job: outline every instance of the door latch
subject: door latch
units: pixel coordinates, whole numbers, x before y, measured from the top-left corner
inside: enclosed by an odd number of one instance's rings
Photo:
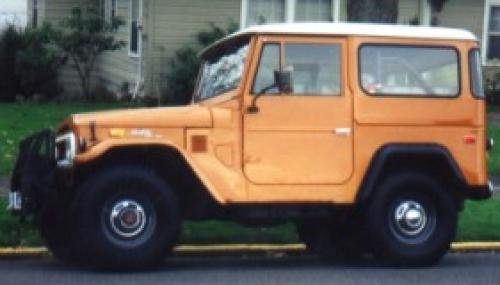
[[[351,133],[351,128],[337,128],[333,130],[333,133],[338,135],[341,136],[349,136]]]

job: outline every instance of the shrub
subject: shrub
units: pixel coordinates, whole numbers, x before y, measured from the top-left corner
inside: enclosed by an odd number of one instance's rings
[[[17,53],[20,49],[22,44],[22,36],[20,31],[11,25],[4,30],[0,36],[0,102],[11,102],[15,100],[15,98],[19,91],[20,81],[17,75],[15,74]]]
[[[229,34],[234,32],[238,29],[238,25],[231,21],[226,28],[222,28],[212,23],[210,25],[210,29],[196,33],[196,45],[187,45],[176,51],[174,58],[170,60],[169,69],[165,77],[166,81],[166,87],[162,92],[161,96],[162,98],[161,103],[165,105],[182,105],[190,102],[194,87],[200,63],[199,59],[197,55],[202,49],[206,47]]]
[[[91,89],[91,80],[97,58],[101,54],[106,51],[113,51],[118,50],[125,46],[125,42],[117,40],[115,37],[120,27],[125,23],[121,18],[113,17],[110,22],[106,21],[101,15],[98,8],[89,5],[86,10],[82,10],[80,7],[76,7],[71,10],[71,14],[60,23],[63,28],[60,32],[60,36],[57,41],[59,47],[72,61],[74,69],[78,72],[82,93],[86,99],[95,99]]]
[[[18,94],[28,99],[32,98],[36,95],[43,98],[52,98],[60,93],[61,89],[57,83],[59,68],[65,61],[64,56],[61,56],[54,44],[56,32],[48,23],[37,29],[29,28],[23,29],[19,29],[13,26],[7,27],[0,37],[0,75],[2,79],[0,82],[0,102],[13,102]]]
[[[22,47],[17,53],[16,69],[16,74],[20,81],[20,93],[29,99],[38,94],[47,99],[51,99],[60,94],[62,90],[58,83],[58,79],[60,67],[65,63],[66,57],[62,55],[54,43],[54,39],[57,37],[57,33],[48,23],[37,29],[28,28],[24,31],[23,36]]]

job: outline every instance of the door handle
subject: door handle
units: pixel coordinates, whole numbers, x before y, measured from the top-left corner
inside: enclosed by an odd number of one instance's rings
[[[334,134],[341,136],[349,136],[351,133],[351,128],[335,128],[333,131]]]

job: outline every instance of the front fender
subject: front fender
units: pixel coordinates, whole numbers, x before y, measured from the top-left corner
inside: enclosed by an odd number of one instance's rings
[[[191,168],[195,174],[204,185],[211,195],[218,203],[225,204],[226,202],[224,198],[218,193],[213,184],[201,170],[199,166],[195,162],[186,152],[185,150],[179,147],[173,142],[163,139],[157,139],[152,138],[148,139],[129,139],[121,141],[122,140],[109,140],[103,141],[89,149],[87,152],[76,155],[74,161],[76,165],[89,163],[105,155],[109,152],[117,148],[130,147],[144,147],[146,146],[163,147],[175,150],[180,155],[181,155],[186,162]]]

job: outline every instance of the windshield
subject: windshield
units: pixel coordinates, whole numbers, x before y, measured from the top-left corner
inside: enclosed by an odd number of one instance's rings
[[[196,89],[194,95],[194,101],[197,102],[216,96],[238,87],[243,73],[244,65],[248,50],[249,40],[246,39],[237,43],[231,42],[215,51],[210,53],[207,57],[203,59],[201,66]]]

